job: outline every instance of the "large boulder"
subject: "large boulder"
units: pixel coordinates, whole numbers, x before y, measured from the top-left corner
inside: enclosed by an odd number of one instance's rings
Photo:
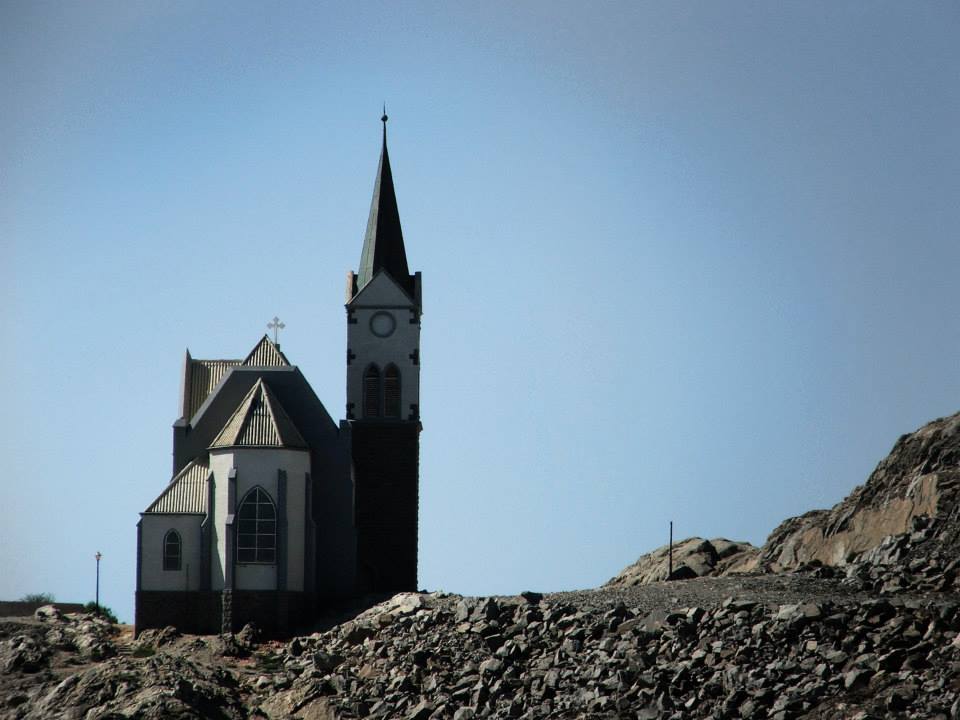
[[[708,540],[698,537],[691,537],[673,544],[673,579],[686,579],[694,577],[725,575],[756,570],[759,550],[747,542],[735,542],[722,538]],[[605,587],[624,587],[668,580],[670,547],[664,546],[644,555],[606,583]]]
[[[762,549],[761,564],[772,571],[791,569],[816,561],[829,565],[844,565],[858,555],[878,547],[886,537],[911,532],[915,518],[940,518],[946,522],[939,523],[949,534],[943,541],[955,542],[957,522],[955,518],[960,480],[960,414],[936,420],[899,439],[888,456],[880,462],[867,481],[830,510],[817,510],[785,520],[773,531]]]

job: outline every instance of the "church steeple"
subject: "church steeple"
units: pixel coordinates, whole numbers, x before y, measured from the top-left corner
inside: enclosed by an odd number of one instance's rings
[[[361,289],[382,269],[386,270],[396,282],[406,289],[410,285],[410,279],[387,147],[386,128],[388,117],[385,112],[382,117],[383,127],[383,143],[363,246],[357,281],[357,291]]]

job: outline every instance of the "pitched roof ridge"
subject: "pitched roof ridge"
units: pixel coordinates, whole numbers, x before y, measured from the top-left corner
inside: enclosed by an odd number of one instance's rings
[[[267,384],[261,380],[261,393],[267,409],[267,415],[275,434],[282,444],[282,439],[280,429],[277,422],[276,414],[273,407],[274,399],[272,392]]]
[[[171,479],[170,484],[185,476],[194,468],[209,468],[208,462],[198,457],[191,460]]]
[[[243,444],[243,440],[249,429],[252,422],[256,419],[257,411],[266,405],[265,394],[265,385],[262,377],[259,377],[250,391],[250,399],[245,412],[243,420],[237,431],[234,444]],[[270,416],[269,405],[266,408],[266,414],[269,419]]]
[[[209,477],[210,471],[208,463],[198,458],[189,462],[172,478],[170,482],[150,505],[146,508],[145,513],[199,513],[206,512],[206,500],[202,485]],[[171,497],[170,502],[163,502]]]
[[[298,446],[307,447],[307,444],[293,421],[269,385],[261,378],[263,394],[267,404],[269,416],[274,430],[281,445],[293,447]],[[292,432],[293,437],[289,439],[285,436]],[[281,427],[281,420],[284,421],[284,427]]]
[[[270,387],[263,378],[259,377],[209,447],[214,448],[221,448],[234,446],[307,448],[308,446],[302,435]],[[255,422],[261,422],[260,418],[265,418],[268,424],[266,428],[254,425]],[[258,412],[258,408],[263,408],[262,414]],[[265,429],[267,434],[263,435]]]
[[[246,424],[246,419],[249,414],[249,409],[255,394],[263,378],[258,378],[257,382],[250,389],[230,416],[226,423],[210,445],[211,448],[218,447],[228,447],[234,444],[241,433]]]
[[[264,334],[247,356],[241,363],[244,366],[274,367],[291,365],[286,357],[280,350],[278,345],[271,340],[267,334]],[[260,360],[261,362],[254,363],[253,360]]]

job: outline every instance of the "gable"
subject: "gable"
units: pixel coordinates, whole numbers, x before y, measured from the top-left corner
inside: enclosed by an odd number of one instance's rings
[[[261,378],[256,383],[241,403],[212,444],[210,448],[243,447],[277,447],[299,449],[307,449],[307,444],[282,406]]]
[[[290,364],[286,357],[279,349],[278,345],[274,344],[266,334],[265,334],[242,363],[243,366],[252,367],[276,367],[289,366]]]
[[[372,280],[363,287],[351,301],[347,303],[347,308],[374,307],[411,307],[415,305],[413,299],[388,272],[382,270],[376,274]]]
[[[332,457],[339,452],[340,439],[338,427],[297,367],[291,366],[271,368],[232,367],[192,418],[189,425],[176,430],[174,437],[174,470],[180,470],[191,460],[205,456],[212,444],[234,415],[258,380],[263,380],[311,451],[317,455],[316,467],[322,467],[321,457]]]

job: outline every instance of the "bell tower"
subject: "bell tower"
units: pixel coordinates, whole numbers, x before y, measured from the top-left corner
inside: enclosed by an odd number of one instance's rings
[[[386,126],[388,118],[384,112],[382,148],[358,272],[347,273],[347,393],[346,417],[351,449],[359,592],[391,592],[416,590],[417,572],[420,405],[419,397],[421,290],[421,274],[409,273],[387,147]]]

